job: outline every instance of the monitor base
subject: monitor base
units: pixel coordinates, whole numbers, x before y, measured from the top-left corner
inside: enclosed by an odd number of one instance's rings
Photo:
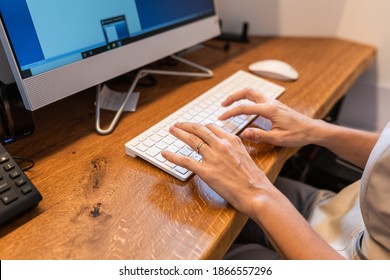
[[[101,84],[96,86],[96,110],[95,114],[96,128],[97,133],[103,135],[107,135],[111,133],[114,129],[118,122],[123,110],[134,90],[139,80],[144,77],[150,74],[163,75],[185,76],[190,77],[199,77],[210,78],[214,76],[213,71],[209,69],[185,59],[176,55],[171,55],[170,57],[180,62],[190,66],[201,71],[202,72],[192,72],[176,71],[162,70],[146,69],[142,69],[138,72],[131,85],[128,91],[124,100],[116,113],[109,126],[105,129],[102,128],[100,122],[101,101],[100,97],[101,91]]]

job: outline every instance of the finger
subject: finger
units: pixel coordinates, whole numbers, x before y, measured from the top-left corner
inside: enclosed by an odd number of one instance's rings
[[[200,143],[204,141],[195,135],[190,133],[189,133],[186,131],[175,125],[169,128],[169,130],[170,134],[182,141],[194,150],[196,150],[196,148],[199,144]]]
[[[231,134],[227,132],[223,129],[214,124],[207,124],[206,127],[220,139],[227,138],[232,135]]]
[[[190,123],[188,122],[184,123],[176,123],[173,128],[173,131],[175,128],[186,132],[189,136],[193,142],[195,138],[201,140],[190,143],[185,143],[190,144],[190,148],[196,149],[197,145],[202,141],[208,144],[209,146],[214,144],[217,140],[218,142],[218,137],[213,133],[205,126],[201,124],[195,123]]]
[[[246,104],[242,104],[225,112],[217,119],[221,120],[225,120],[235,116],[244,115],[251,115],[253,114],[261,116],[266,118],[270,118],[273,112],[273,106],[268,103],[265,103],[261,104],[250,105]]]
[[[174,136],[185,143],[187,145],[193,150],[202,155],[202,157],[207,158],[208,152],[206,151],[210,148],[209,147],[206,141],[203,140],[195,135],[184,130],[179,127],[178,128],[179,124],[175,124],[174,126],[170,127],[169,132]]]
[[[260,129],[248,128],[241,133],[241,136],[247,140],[256,142],[260,141],[263,137],[262,136],[262,132],[261,134]]]
[[[257,108],[258,105],[250,105],[242,104],[238,106],[228,110],[218,117],[219,120],[225,120],[235,116],[244,115],[242,114],[246,115],[257,114],[258,109]]]
[[[254,142],[258,142],[263,141],[267,142],[266,139],[266,133],[263,132],[266,132],[262,130],[257,128],[248,128],[244,130],[241,135],[244,139]]]
[[[221,104],[223,106],[228,106],[239,100],[246,99],[252,101],[256,103],[260,103],[265,102],[269,100],[266,96],[252,89],[243,89],[227,97]]]
[[[195,151],[199,154],[203,156],[202,157],[206,159],[208,154],[209,153],[204,151],[207,150],[211,147],[206,143],[207,142],[202,141],[200,142],[199,142],[197,146]]]
[[[166,160],[189,170],[190,170],[195,173],[198,173],[201,167],[199,162],[195,160],[190,157],[182,156],[166,150],[162,150],[161,154]]]

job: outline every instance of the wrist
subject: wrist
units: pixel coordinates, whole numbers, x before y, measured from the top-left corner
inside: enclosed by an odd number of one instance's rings
[[[334,133],[334,128],[335,126],[324,121],[320,119],[313,119],[311,123],[309,128],[309,132],[310,136],[308,138],[309,140],[309,144],[312,144],[324,147],[326,146],[326,143],[329,138],[332,137],[332,133]]]
[[[275,202],[280,194],[280,192],[275,188],[271,182],[267,181],[268,182],[262,182],[261,185],[256,185],[247,192],[247,196],[246,201],[248,202],[246,211],[245,211],[248,216],[255,221],[260,222],[261,220],[261,215],[268,213],[268,211],[278,205]]]

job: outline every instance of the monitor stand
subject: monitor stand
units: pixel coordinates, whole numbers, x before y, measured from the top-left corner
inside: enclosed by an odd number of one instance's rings
[[[202,66],[194,63],[176,55],[170,55],[171,58],[202,71],[203,72],[192,72],[160,70],[146,69],[142,69],[138,72],[129,89],[124,100],[116,113],[109,126],[105,129],[102,128],[100,122],[100,117],[101,105],[100,101],[101,89],[102,84],[96,85],[96,115],[95,113],[96,121],[96,130],[99,134],[104,135],[110,134],[114,129],[119,120],[119,119],[139,80],[144,77],[150,74],[165,75],[185,76],[192,77],[202,77],[209,78],[213,77],[213,72],[209,69]]]

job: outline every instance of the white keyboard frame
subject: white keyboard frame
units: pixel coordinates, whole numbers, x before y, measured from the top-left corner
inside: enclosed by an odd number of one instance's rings
[[[171,125],[180,120],[180,116],[181,116],[188,112],[203,100],[208,99],[220,89],[226,86],[230,83],[234,83],[237,79],[242,78],[248,79],[255,84],[264,86],[263,89],[250,86],[242,85],[241,88],[246,88],[250,87],[266,94],[272,98],[278,98],[285,90],[285,88],[281,86],[242,70],[239,70],[207,91],[159,122],[132,139],[125,144],[125,148],[126,154],[132,157],[136,157],[138,156],[171,175],[183,181],[189,179],[193,172],[187,170],[187,172],[181,173],[185,171],[179,166],[175,166],[180,172],[168,166],[174,164],[167,162],[161,162],[154,157],[149,155],[144,151],[138,150],[136,147],[155,132],[163,130],[165,135],[165,131],[169,134],[168,130]],[[250,123],[256,118],[255,114],[250,116],[239,116],[234,118],[244,118],[244,121],[236,127],[230,130],[231,133],[236,134],[240,132]],[[194,157],[197,161],[201,160],[201,156],[197,155],[197,153],[187,146],[185,146],[193,152],[190,156]],[[219,102],[234,92],[229,92],[218,98]],[[268,90],[272,88],[272,92]],[[228,110],[228,108],[224,108],[224,110]],[[171,136],[173,140],[175,138]],[[236,106],[240,103],[234,105]],[[220,104],[215,104],[220,106]]]

